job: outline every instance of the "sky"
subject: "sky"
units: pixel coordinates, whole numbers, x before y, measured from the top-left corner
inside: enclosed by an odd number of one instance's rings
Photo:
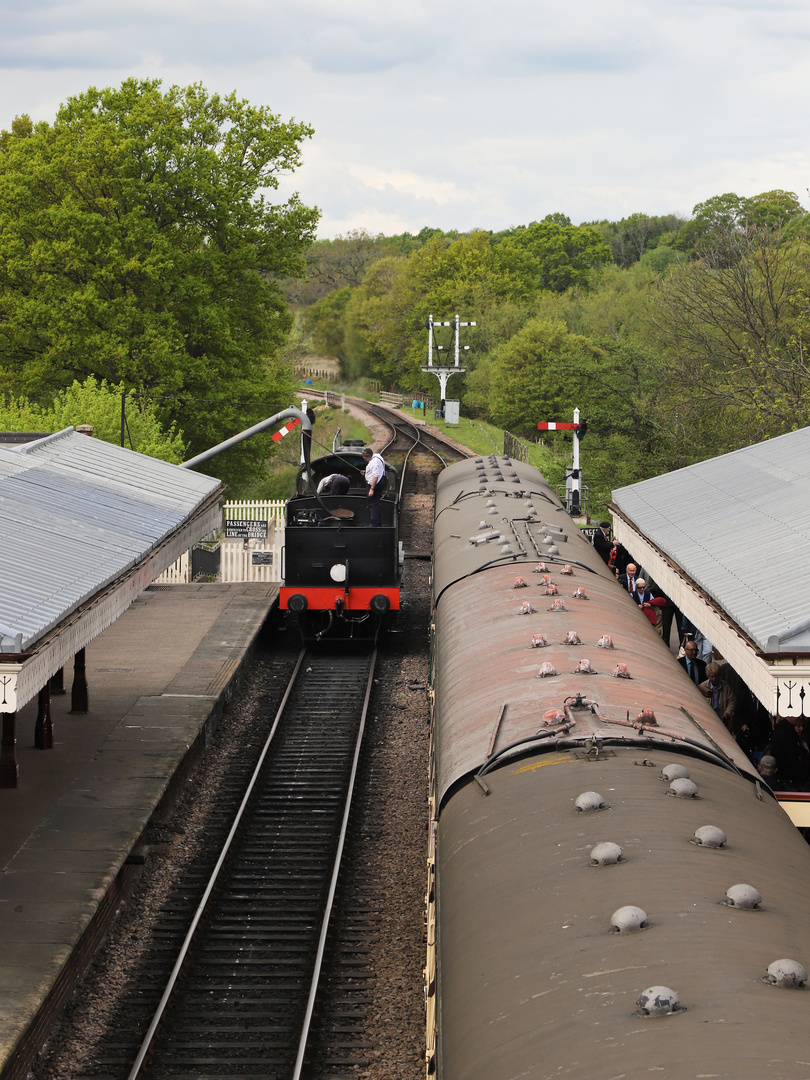
[[[321,209],[319,236],[332,237],[353,230],[390,234],[424,228],[500,230],[562,212],[578,223],[637,213],[690,215],[694,204],[728,190],[746,197],[779,187],[795,193],[807,208],[810,179],[807,103],[810,98],[810,5],[804,0],[643,0],[414,0],[397,4],[373,0],[142,0],[0,1],[0,128],[9,128],[16,114],[51,122],[61,102],[87,88],[119,85],[126,77],[161,78],[165,87],[201,82],[210,92],[231,93],[313,126],[315,136],[304,145],[302,166],[279,189]]]

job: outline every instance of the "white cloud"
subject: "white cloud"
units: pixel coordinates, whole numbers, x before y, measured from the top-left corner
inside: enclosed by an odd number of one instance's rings
[[[321,206],[323,235],[364,227],[372,231],[417,231],[426,224],[447,228],[506,227],[561,209],[575,220],[619,217],[634,211],[688,213],[696,202],[728,189],[747,194],[782,186],[803,195],[810,179],[804,104],[810,92],[810,66],[805,62],[810,10],[803,0],[586,0],[467,0],[382,5],[376,0],[145,0],[120,2],[31,0],[24,5],[0,2],[0,128],[22,112],[50,120],[59,102],[88,86],[118,84],[125,76],[161,77],[165,85],[202,81],[211,91],[230,92],[314,125],[316,138],[304,148],[304,166],[281,187]]]

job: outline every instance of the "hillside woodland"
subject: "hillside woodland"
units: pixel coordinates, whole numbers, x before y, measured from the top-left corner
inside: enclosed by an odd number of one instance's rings
[[[290,404],[295,398],[295,363],[305,354],[336,358],[346,387],[375,383],[419,396],[437,393],[438,382],[420,371],[426,360],[426,318],[475,320],[465,335],[467,372],[450,383],[465,418],[489,422],[525,439],[537,438],[537,420],[568,420],[576,406],[588,421],[586,477],[598,502],[614,487],[807,424],[810,399],[805,353],[810,309],[809,216],[791,191],[717,195],[695,206],[691,219],[637,213],[621,220],[573,223],[561,212],[498,232],[483,229],[462,233],[426,227],[418,233],[375,237],[361,231],[315,242],[319,212],[298,200],[271,201],[281,175],[294,171],[311,128],[234,97],[210,94],[200,85],[163,89],[159,81],[127,79],[119,88],[89,89],[61,105],[52,124],[21,116],[0,137],[0,410],[5,424],[44,430],[93,415],[101,438],[120,439],[119,403],[125,407],[128,446],[175,460],[196,454]],[[235,496],[256,492],[275,450],[263,435],[203,467],[225,478]],[[562,436],[554,444],[562,463],[567,449]],[[442,328],[438,343],[451,347],[450,332]]]
[[[355,234],[315,243],[307,252],[307,277],[289,294],[309,348],[339,358],[345,380],[376,379],[386,388],[436,395],[438,380],[420,371],[426,362],[426,318],[476,320],[477,326],[465,331],[467,375],[453,378],[449,391],[460,400],[462,415],[488,420],[526,439],[537,438],[537,420],[570,420],[575,406],[588,421],[587,444],[582,445],[588,480],[597,499],[619,486],[809,424],[810,386],[805,348],[810,334],[810,219],[793,193],[777,190],[747,198],[732,194],[717,195],[695,206],[691,219],[638,213],[617,222],[597,221],[574,225],[562,213],[500,232],[445,233],[437,229],[390,237]]]

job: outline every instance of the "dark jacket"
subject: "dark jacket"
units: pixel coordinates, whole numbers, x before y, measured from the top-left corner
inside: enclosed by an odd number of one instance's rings
[[[780,786],[788,790],[806,788],[808,781],[808,762],[807,753],[799,738],[794,726],[787,718],[781,718],[771,732],[770,753],[777,761]]]
[[[601,527],[594,535],[592,543],[597,552],[607,565],[612,550],[613,544],[609,537],[606,537]]]
[[[697,668],[697,679],[693,678],[698,686],[706,680],[706,663],[698,657],[692,662],[693,668]],[[678,658],[678,662],[689,675],[686,655]]]
[[[715,684],[718,690],[718,705],[715,711],[730,731],[732,730],[735,713],[736,701],[733,690],[728,683],[721,679]],[[709,703],[714,707],[713,700],[714,694],[708,679],[699,685],[700,691],[709,699]]]
[[[629,591],[629,579],[627,574],[624,573],[619,575],[617,579],[619,584],[625,591]],[[634,584],[638,575],[633,575],[633,580]]]

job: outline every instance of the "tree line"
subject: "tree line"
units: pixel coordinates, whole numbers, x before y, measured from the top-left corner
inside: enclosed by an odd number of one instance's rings
[[[466,415],[491,421],[529,439],[541,419],[568,419],[576,406],[589,421],[587,476],[596,493],[808,423],[807,325],[809,304],[808,217],[794,193],[778,190],[747,197],[724,193],[696,205],[690,218],[638,214],[576,225],[562,213],[500,231],[444,231],[434,227],[387,237],[358,231],[329,240],[314,240],[319,211],[295,197],[276,201],[279,177],[296,169],[312,128],[230,95],[211,94],[199,85],[164,89],[158,80],[126,79],[119,88],[89,89],[63,103],[51,124],[18,117],[0,140],[0,425],[37,428],[89,420],[117,441],[122,396],[128,418],[127,436],[134,449],[181,461],[286,406],[294,399],[294,365],[303,350],[338,358],[346,382],[372,378],[388,389],[435,392],[437,382],[424,374],[427,317],[475,319],[467,335],[466,374],[450,384]],[[207,466],[242,496],[254,493],[273,449],[267,436],[251,440]]]
[[[809,218],[794,193],[776,190],[749,197],[726,193],[697,204],[690,219],[638,213],[616,222],[597,221],[574,225],[562,214],[499,232],[479,230],[461,235],[426,229],[416,236],[372,237],[359,232],[313,245],[307,254],[308,274],[295,299],[301,309],[301,325],[314,351],[339,357],[346,379],[375,378],[391,389],[435,391],[436,379],[420,372],[426,361],[425,317],[475,319],[477,327],[467,332],[466,375],[454,378],[449,387],[467,416],[489,420],[527,438],[536,437],[537,420],[567,420],[576,406],[588,420],[587,478],[599,499],[616,487],[806,425],[810,420],[810,386],[806,356],[810,307]]]

